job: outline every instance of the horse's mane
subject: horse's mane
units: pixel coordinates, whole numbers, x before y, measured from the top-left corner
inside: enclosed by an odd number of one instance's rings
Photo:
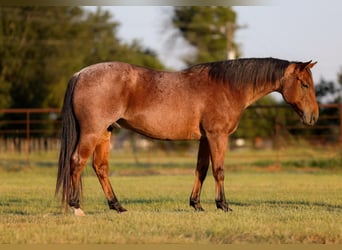
[[[253,89],[255,90],[263,87],[264,85],[274,83],[281,78],[284,74],[285,69],[287,68],[290,63],[289,61],[272,58],[243,58],[245,59],[240,59],[223,61],[206,63],[195,65],[189,69],[197,69],[201,70],[207,69],[208,75],[210,79],[218,83],[224,83],[234,87],[237,89],[241,90],[248,86],[253,85]]]

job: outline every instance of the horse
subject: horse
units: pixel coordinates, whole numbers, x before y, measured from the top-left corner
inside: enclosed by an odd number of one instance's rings
[[[314,125],[319,115],[311,69],[317,62],[301,62],[270,58],[243,58],[239,59],[198,64],[183,70],[173,72],[156,70],[122,62],[104,62],[88,66],[73,75],[68,83],[64,98],[62,113],[61,143],[55,194],[61,194],[61,200],[66,208],[71,207],[75,214],[81,216],[86,215],[80,206],[80,196],[82,192],[81,174],[85,167],[87,160],[92,156],[92,166],[99,180],[110,208],[120,213],[127,211],[119,202],[108,176],[111,131],[116,128],[125,128],[154,139],[163,140],[198,140],[199,144],[195,174],[195,180],[190,197],[190,205],[197,211],[203,211],[200,201],[201,190],[210,162],[215,183],[215,197],[216,207],[226,212],[232,211],[225,198],[224,183],[224,157],[227,146],[228,136],[236,130],[243,111],[258,99],[272,92],[280,92],[283,98],[298,114],[303,123],[310,126]]]

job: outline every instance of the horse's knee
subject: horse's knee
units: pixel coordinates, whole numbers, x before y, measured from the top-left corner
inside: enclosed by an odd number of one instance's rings
[[[220,166],[216,168],[213,171],[213,175],[216,181],[220,181],[224,180],[224,167],[222,166]]]
[[[79,154],[76,153],[72,156],[71,161],[71,174],[76,174],[82,171],[85,165],[86,161],[86,159],[82,159],[79,155]]]

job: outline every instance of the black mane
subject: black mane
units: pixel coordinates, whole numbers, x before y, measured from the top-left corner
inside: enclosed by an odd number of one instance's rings
[[[217,82],[225,83],[235,87],[238,89],[242,89],[248,85],[250,86],[252,84],[254,89],[262,88],[263,85],[274,83],[281,78],[284,74],[285,70],[290,63],[289,61],[272,58],[246,58],[244,59],[240,59],[223,61],[200,64],[194,66],[191,68],[208,69],[208,74],[209,78]]]

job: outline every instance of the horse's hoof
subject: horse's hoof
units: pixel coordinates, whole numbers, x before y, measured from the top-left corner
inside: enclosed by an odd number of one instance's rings
[[[117,211],[118,213],[122,213],[127,211],[126,209],[122,207],[120,203],[117,201],[108,201],[109,208]]]
[[[233,211],[229,206],[226,211],[225,209],[225,212],[233,212]]]
[[[223,201],[216,201],[216,204],[217,208],[223,210],[225,212],[232,212],[233,210],[229,207],[227,202]]]
[[[200,212],[205,211],[202,207],[199,201],[197,200],[193,200],[195,199],[190,198],[190,206],[194,208],[196,212]]]
[[[199,203],[197,204],[191,205],[195,210],[197,212],[201,212],[205,211]]]
[[[74,215],[80,217],[86,216],[85,215],[85,214],[83,210],[79,208],[74,208]]]
[[[197,212],[204,212],[205,210],[200,206],[198,207],[196,207],[195,210]]]
[[[121,206],[119,208],[115,209],[118,213],[128,212],[127,211],[127,209],[126,209]]]

